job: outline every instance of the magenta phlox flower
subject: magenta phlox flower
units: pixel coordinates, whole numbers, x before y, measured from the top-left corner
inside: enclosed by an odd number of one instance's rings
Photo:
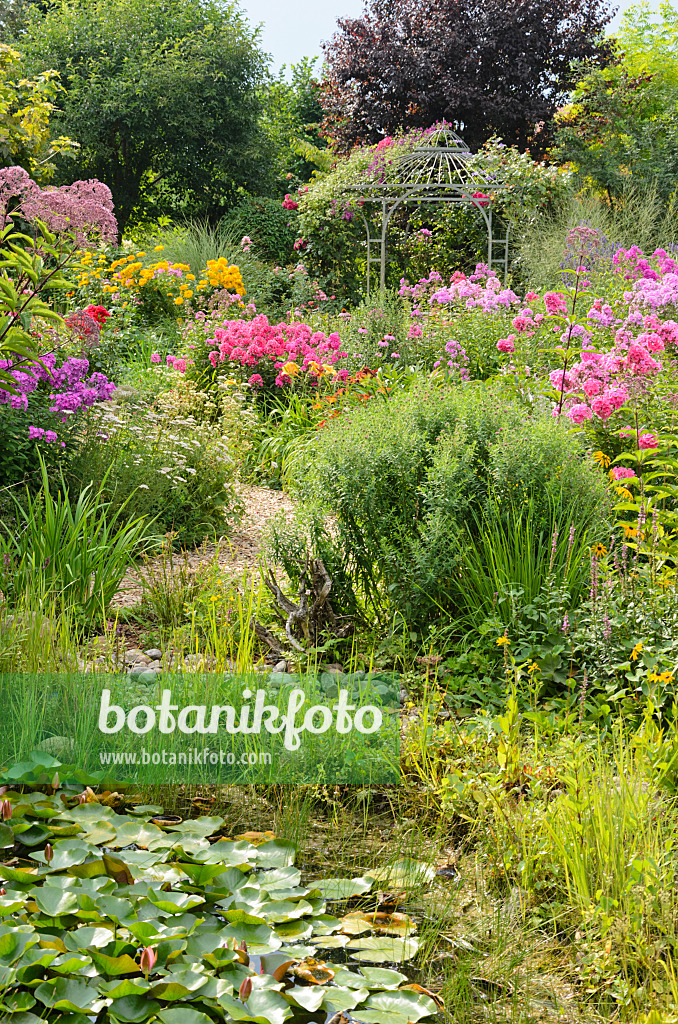
[[[621,466],[616,466],[610,472],[612,477],[616,482],[625,479],[631,479],[636,477],[636,474],[634,470],[630,468]]]
[[[567,305],[565,297],[561,293],[551,292],[544,293],[544,302],[549,315],[567,315]]]

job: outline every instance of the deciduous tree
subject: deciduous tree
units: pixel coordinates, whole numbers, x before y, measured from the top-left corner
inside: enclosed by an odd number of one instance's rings
[[[57,124],[82,144],[76,172],[83,178],[97,177],[111,188],[121,230],[143,202],[152,203],[161,189],[188,214],[217,215],[240,185],[255,189],[265,170],[257,159],[259,101],[256,93],[267,63],[255,31],[251,30],[234,3],[209,0],[64,0],[43,13],[33,8],[21,39],[28,69],[55,67],[66,90]]]
[[[357,142],[375,142],[399,128],[426,127],[443,119],[457,127],[474,150],[493,134],[525,148],[537,124],[548,121],[566,98],[571,79],[571,63],[578,58],[604,62],[611,51],[602,34],[611,17],[605,0],[379,0],[369,0],[362,18],[339,20],[339,30],[324,49],[328,66],[324,97],[329,129],[346,149]],[[532,144],[536,148],[546,146],[547,133],[542,130]]]

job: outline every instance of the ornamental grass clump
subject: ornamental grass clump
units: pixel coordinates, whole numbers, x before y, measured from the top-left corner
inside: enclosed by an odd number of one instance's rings
[[[43,462],[42,469],[42,489],[36,497],[28,496],[23,504],[15,500],[17,525],[0,522],[0,589],[9,605],[18,606],[30,597],[51,604],[59,615],[66,609],[79,612],[87,622],[93,622],[104,613],[116,593],[131,561],[143,550],[148,523],[147,517],[129,518],[123,506],[114,511],[105,497],[103,484],[97,489],[90,483],[72,500],[68,487],[54,488]]]

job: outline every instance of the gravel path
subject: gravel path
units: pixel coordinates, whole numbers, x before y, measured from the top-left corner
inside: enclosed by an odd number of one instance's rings
[[[267,522],[282,510],[290,522],[295,505],[285,493],[251,485],[238,485],[238,491],[245,505],[245,509],[241,522],[220,549],[217,560],[219,565],[232,574],[239,576],[246,570],[257,574],[263,531]],[[123,579],[120,590],[111,607],[130,608],[140,602],[142,590],[135,572],[131,569]],[[190,567],[196,568],[204,562],[211,562],[215,554],[215,544],[210,544],[191,553],[188,559]],[[182,557],[176,554],[175,559]]]

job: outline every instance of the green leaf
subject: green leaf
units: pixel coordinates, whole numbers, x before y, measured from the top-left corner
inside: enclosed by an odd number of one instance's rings
[[[402,858],[393,864],[371,870],[370,877],[374,880],[394,887],[411,888],[428,884],[435,876],[435,870],[432,865],[407,858]]]
[[[436,1014],[437,1008],[433,1000],[425,995],[407,991],[394,991],[392,992],[381,992],[370,996],[366,1004],[366,1009],[383,1011],[387,1013],[394,1013],[403,1015],[408,1021],[415,1022],[423,1017]],[[374,1024],[388,1024],[388,1022],[379,1021]]]
[[[9,849],[13,848],[15,841],[14,833],[10,827],[3,822],[0,822],[0,849]]]
[[[296,853],[296,847],[294,843],[275,839],[262,844],[255,849],[255,859],[258,866],[266,868],[275,867],[285,867],[293,865]]]
[[[314,886],[319,889],[321,893],[326,899],[335,901],[348,899],[354,896],[361,895],[369,891],[372,887],[373,882],[371,878],[361,877],[351,879],[329,878],[314,882]]]
[[[30,894],[40,910],[49,917],[55,918],[61,915],[70,914],[77,912],[78,906],[78,899],[74,892],[65,891],[59,888],[45,885],[41,888],[32,890]]]
[[[127,953],[120,956],[109,956],[99,951],[90,948],[88,952],[93,962],[101,969],[103,973],[109,976],[115,977],[127,974],[136,974],[140,972],[139,965]]]
[[[362,938],[354,939],[349,943],[347,948],[360,950],[352,954],[353,958],[361,961],[374,962],[401,962],[411,958],[416,954],[419,940],[412,938],[406,940],[384,936],[369,936]]]
[[[288,901],[272,901],[264,905],[261,909],[261,914],[268,922],[275,923],[292,921],[311,913],[313,908],[307,901],[302,899],[296,902]]]
[[[190,1007],[183,1007],[179,1008],[173,1008],[161,1011],[158,1015],[159,1019],[164,1024],[213,1024],[213,1020],[205,1014]]]
[[[64,870],[72,866],[79,865],[92,856],[98,857],[100,853],[97,847],[77,839],[60,840],[54,847],[53,856],[48,868],[52,872]],[[44,856],[44,851],[32,854],[33,859],[43,864],[47,863]]]
[[[59,1010],[68,1010],[74,1012],[89,1010],[98,998],[97,989],[86,982],[74,979],[56,978],[43,983],[35,989],[35,995],[37,999],[47,1006]]]
[[[322,990],[324,994],[323,1004],[323,1009],[329,1010],[340,1011],[351,1010],[366,999],[369,993],[367,988],[356,988],[340,987],[335,984],[333,987],[328,987],[322,986]]]
[[[178,1000],[197,991],[207,983],[207,975],[192,971],[189,968],[166,975],[166,977],[152,984],[149,992],[150,996],[161,998],[168,1001]]]
[[[128,995],[113,1000],[107,1011],[115,1021],[120,1021],[126,1024],[138,1024],[149,1019],[161,1008],[161,1004],[144,996]]]
[[[283,997],[294,1006],[298,1006],[304,1009],[310,1013],[315,1013],[320,1007],[323,1002],[325,994],[323,985],[311,985],[305,986],[297,985],[283,992]]]
[[[360,972],[363,976],[366,984],[368,988],[389,989],[396,989],[404,982],[409,980],[406,975],[394,970],[382,968],[368,967],[360,967]]]

